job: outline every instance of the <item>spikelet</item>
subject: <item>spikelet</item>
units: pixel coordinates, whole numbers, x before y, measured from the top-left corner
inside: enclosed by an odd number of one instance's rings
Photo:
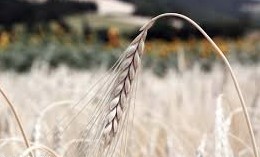
[[[70,148],[67,152],[68,156],[78,154],[75,156],[90,156],[94,157],[111,156],[121,156],[126,153],[126,146],[128,142],[128,138],[129,128],[131,128],[131,122],[134,111],[134,97],[137,81],[138,73],[141,67],[141,58],[143,54],[147,30],[143,30],[131,43],[105,78],[103,78],[98,82],[98,86],[92,90],[91,95],[89,94],[82,102],[84,108],[92,109],[91,114],[86,119],[82,126],[83,128],[77,139],[85,139],[80,141],[73,147]]]
[[[130,45],[125,52],[125,57],[121,64],[119,66],[120,73],[117,78],[115,82],[115,85],[111,93],[111,98],[108,105],[109,107],[109,112],[106,117],[105,120],[105,124],[104,128],[103,137],[105,144],[105,145],[109,145],[109,144],[118,131],[118,128],[121,122],[122,116],[126,110],[127,106],[126,105],[129,98],[129,95],[133,87],[133,82],[135,78],[137,72],[140,67],[141,57],[143,53],[144,47],[144,41],[146,34],[146,32],[142,32]]]

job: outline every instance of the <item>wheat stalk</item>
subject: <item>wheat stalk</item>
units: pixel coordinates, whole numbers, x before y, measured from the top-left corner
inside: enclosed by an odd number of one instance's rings
[[[22,157],[28,157],[26,156],[36,150],[38,150],[38,149],[46,152],[50,155],[54,157],[59,157],[59,155],[54,151],[48,147],[47,147],[43,145],[34,145],[30,147],[25,150],[22,154],[22,155],[19,156]]]
[[[20,130],[25,144],[28,149],[30,146],[29,141],[25,132],[24,127],[21,121],[21,119],[18,114],[18,113],[15,108],[14,106],[8,98],[4,91],[0,88],[0,92],[1,94],[4,98],[7,104],[11,110],[17,123]],[[34,156],[31,152],[30,155],[31,157],[35,157]]]
[[[182,19],[188,22],[196,28],[210,43],[220,56],[223,61],[228,69],[234,84],[236,90],[238,94],[239,100],[240,100],[243,111],[247,126],[250,134],[252,146],[253,146],[254,155],[255,157],[259,157],[258,149],[255,137],[252,126],[251,122],[247,109],[244,99],[244,98],[240,89],[240,87],[237,80],[232,68],[228,60],[224,54],[221,50],[215,43],[201,27],[194,21],[188,17],[181,14],[175,13],[166,13],[159,15],[150,20],[149,22],[142,27],[141,28],[140,30],[148,30],[156,21],[157,20],[164,17],[177,17]]]
[[[120,122],[127,106],[126,105],[129,98],[130,92],[132,88],[135,77],[137,72],[140,67],[141,62],[141,57],[143,54],[145,37],[146,39],[147,30],[143,30],[134,40],[126,50],[125,53],[125,57],[121,64],[119,66],[119,75],[116,80],[110,97],[111,97],[108,105],[109,107],[109,112],[105,118],[105,122],[103,134],[103,141],[106,147],[107,146],[111,143],[111,142],[117,133],[119,128]]]
[[[123,116],[124,117],[126,113],[126,108],[130,106],[127,104],[133,84],[137,70],[140,65],[140,58],[143,54],[144,42],[147,32],[153,25],[157,20],[163,17],[170,16],[178,17],[183,19],[187,21],[197,28],[212,45],[216,49],[218,53],[221,57],[228,68],[232,78],[240,100],[244,113],[251,137],[252,143],[254,150],[255,157],[259,157],[258,154],[256,143],[254,135],[244,100],[238,83],[234,74],[233,70],[224,54],[214,42],[207,34],[199,25],[189,18],[183,15],[175,13],[166,13],[158,16],[154,18],[145,25],[140,29],[141,33],[134,40],[127,49],[118,67],[118,75],[115,80],[115,84],[112,84],[112,89],[110,93],[108,102],[104,103],[108,109],[105,116],[95,120],[96,121],[101,121],[105,124],[101,128],[102,130],[101,135],[101,139],[102,143],[105,147],[111,146],[111,143],[121,131],[119,129],[124,120]],[[93,139],[99,141],[99,135],[97,134]],[[97,149],[96,145],[93,149]]]
[[[83,126],[84,130],[80,133],[80,137],[77,139],[84,139],[84,141],[76,144],[75,148],[80,155],[81,156],[115,156],[112,154],[119,154],[126,153],[126,147],[122,148],[127,144],[128,128],[127,124],[131,118],[130,116],[133,103],[131,98],[133,96],[136,83],[137,74],[141,67],[141,58],[143,54],[144,50],[144,42],[146,38],[147,32],[146,28],[140,32],[140,33],[132,42],[124,52],[122,56],[112,68],[108,78],[106,78],[105,83],[100,89],[98,88],[94,96],[89,96],[85,103],[87,104],[83,106],[91,105],[95,105],[92,115],[89,117],[89,121]],[[70,154],[76,154],[72,153],[73,149],[71,149]],[[102,98],[97,96],[102,95]],[[90,141],[92,142],[85,142]]]

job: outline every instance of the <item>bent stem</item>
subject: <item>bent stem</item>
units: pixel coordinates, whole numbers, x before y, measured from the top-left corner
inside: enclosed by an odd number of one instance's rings
[[[24,157],[28,156],[26,155],[33,152],[32,151],[39,149],[44,151],[55,157],[59,157],[60,156],[53,151],[53,150],[46,146],[42,145],[35,145],[31,147],[30,147],[24,151],[22,155],[19,157]]]
[[[30,146],[29,141],[25,133],[24,128],[22,124],[21,119],[20,119],[16,110],[14,107],[14,106],[0,87],[0,92],[1,94],[4,98],[12,112],[16,121],[17,121],[19,129],[20,129],[24,142],[27,148],[31,147]],[[32,153],[29,154],[31,155],[29,156],[34,157]]]
[[[240,100],[243,111],[249,131],[253,148],[254,154],[255,157],[259,157],[257,146],[253,130],[249,115],[247,110],[245,102],[239,85],[232,68],[228,60],[225,56],[224,54],[211,38],[208,35],[197,23],[188,17],[181,14],[175,13],[164,13],[166,14],[162,14],[155,17],[149,22],[143,26],[140,30],[147,30],[150,28],[151,28],[155,21],[163,17],[171,17],[171,16],[180,18],[185,20],[191,24],[202,33],[202,34],[210,43],[213,47],[218,53],[219,54],[226,65],[227,66],[233,81],[235,87],[238,94],[239,100]]]

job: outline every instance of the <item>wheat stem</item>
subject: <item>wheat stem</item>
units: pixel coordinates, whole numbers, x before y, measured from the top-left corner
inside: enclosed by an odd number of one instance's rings
[[[23,139],[27,148],[31,147],[30,146],[29,141],[26,135],[23,125],[19,116],[18,117],[18,112],[16,110],[14,106],[8,98],[4,91],[3,91],[1,87],[0,88],[0,92],[1,94],[4,98],[12,112],[14,116],[16,121],[17,121],[19,129],[20,129]],[[29,156],[34,157],[32,153],[29,154],[31,155]]]
[[[256,142],[252,126],[248,112],[246,106],[241,90],[235,75],[231,66],[228,60],[225,56],[223,52],[221,50],[215,43],[201,27],[194,21],[188,17],[184,15],[176,13],[165,13],[155,17],[149,22],[140,29],[140,30],[149,29],[151,26],[152,28],[153,23],[157,20],[164,17],[171,17],[171,16],[180,18],[185,20],[191,24],[197,29],[198,29],[203,36],[208,40],[213,47],[218,53],[221,57],[225,64],[227,66],[233,81],[235,87],[238,94],[239,100],[240,100],[243,111],[249,131],[253,148],[254,154],[255,157],[259,157],[258,151],[257,148],[258,148]]]

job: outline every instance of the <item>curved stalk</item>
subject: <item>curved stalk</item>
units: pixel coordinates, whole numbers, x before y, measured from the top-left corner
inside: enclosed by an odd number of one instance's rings
[[[0,92],[1,94],[4,98],[12,112],[16,121],[17,121],[19,129],[20,129],[24,142],[27,148],[31,147],[30,146],[29,141],[27,137],[22,123],[20,117],[19,117],[17,112],[14,106],[8,98],[1,88],[0,87]],[[30,156],[33,157],[34,157],[33,154],[30,153]]]
[[[254,155],[255,157],[259,157],[257,146],[253,130],[249,115],[247,110],[245,102],[239,85],[232,68],[228,60],[225,56],[224,54],[211,38],[208,35],[197,23],[188,17],[184,15],[176,13],[166,13],[159,15],[151,19],[151,21],[144,25],[140,30],[147,30],[152,27],[152,26],[156,20],[157,20],[164,17],[177,17],[183,19],[191,24],[197,29],[198,29],[203,36],[208,40],[213,47],[218,53],[228,68],[229,71],[233,81],[235,87],[238,94],[239,100],[240,100],[243,111],[246,121],[247,127],[248,127],[251,139],[251,142],[253,147]]]
[[[22,155],[19,157],[24,157],[28,156],[26,155],[33,152],[32,151],[39,149],[47,152],[54,157],[59,157],[59,155],[57,154],[51,149],[50,148],[43,145],[35,145],[31,147],[30,147],[24,151]]]

